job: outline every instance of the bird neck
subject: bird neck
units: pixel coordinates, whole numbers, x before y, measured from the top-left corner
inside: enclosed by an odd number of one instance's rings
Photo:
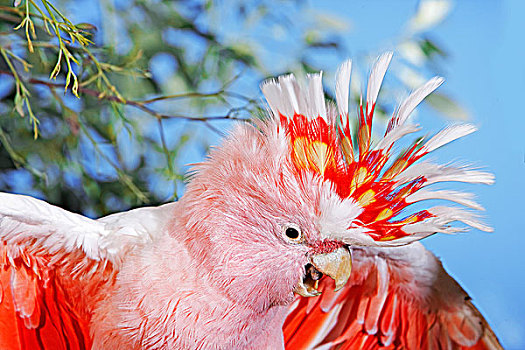
[[[119,344],[128,344],[130,348],[154,347],[159,349],[190,348],[262,348],[283,349],[282,326],[287,313],[287,306],[274,306],[261,311],[248,306],[243,301],[234,299],[226,292],[224,280],[222,286],[216,278],[212,278],[211,273],[204,261],[199,261],[187,248],[185,244],[167,233],[157,238],[154,242],[132,252],[125,260],[115,283],[108,295],[98,306],[92,321],[93,327],[97,328],[94,344],[102,348],[117,348]]]

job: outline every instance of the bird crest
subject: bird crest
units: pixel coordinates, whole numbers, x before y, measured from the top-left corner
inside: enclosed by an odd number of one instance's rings
[[[493,182],[493,175],[465,166],[439,165],[419,160],[424,156],[445,144],[474,132],[477,128],[470,124],[457,124],[448,126],[427,140],[419,137],[408,149],[396,154],[395,145],[402,137],[420,130],[420,126],[410,123],[409,116],[420,102],[443,83],[443,78],[435,77],[414,91],[396,110],[388,124],[383,138],[373,145],[371,134],[376,102],[383,79],[393,54],[389,51],[378,58],[369,77],[365,103],[361,100],[359,105],[356,136],[352,139],[348,109],[351,60],[344,62],[338,70],[335,89],[336,105],[326,103],[322,83],[322,72],[308,76],[306,84],[300,85],[292,74],[267,81],[261,87],[278,128],[282,128],[289,143],[289,155],[299,177],[309,173],[330,184],[330,188],[343,200],[356,204],[362,209],[356,219],[377,245],[396,245],[409,243],[437,232],[451,233],[461,231],[466,228],[449,225],[456,220],[485,231],[492,230],[477,220],[477,214],[461,208],[441,206],[410,212],[407,208],[413,203],[429,199],[446,199],[480,211],[481,206],[473,201],[471,194],[448,190],[427,190],[427,186],[437,182],[452,181],[489,184]]]

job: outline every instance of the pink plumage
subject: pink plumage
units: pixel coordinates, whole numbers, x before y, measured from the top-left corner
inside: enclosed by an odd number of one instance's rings
[[[346,61],[339,70],[336,87],[337,106],[325,102],[320,74],[309,76],[307,86],[300,85],[292,75],[265,82],[262,87],[270,108],[268,120],[236,126],[220,147],[213,150],[205,161],[195,167],[195,172],[181,201],[153,208],[141,208],[92,220],[26,196],[0,193],[0,348],[5,349],[120,349],[255,349],[264,348],[419,349],[454,348],[501,349],[497,338],[460,286],[444,270],[442,264],[416,240],[438,232],[453,233],[465,228],[451,225],[454,221],[489,231],[472,211],[454,207],[436,207],[411,213],[410,204],[432,198],[447,199],[476,210],[482,209],[469,194],[444,190],[429,190],[427,186],[442,181],[492,183],[493,175],[463,166],[444,166],[421,161],[426,154],[476,129],[471,125],[452,125],[425,141],[419,141],[397,157],[394,151],[397,140],[420,129],[409,122],[409,115],[422,100],[443,82],[436,77],[409,96],[390,120],[385,136],[374,145],[371,134],[373,115],[380,87],[393,54],[387,53],[378,58],[370,76],[365,105],[359,106],[359,128],[352,135],[348,112],[348,94],[352,62]]]

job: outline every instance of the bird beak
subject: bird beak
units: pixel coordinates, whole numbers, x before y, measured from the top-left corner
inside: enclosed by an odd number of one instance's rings
[[[351,254],[349,250],[345,245],[332,252],[314,255],[310,258],[310,262],[306,267],[306,273],[304,277],[300,279],[295,288],[294,292],[302,296],[309,297],[316,296],[322,294],[317,290],[319,280],[323,274],[327,275],[335,280],[335,291],[340,290],[347,282],[351,272],[352,262]]]

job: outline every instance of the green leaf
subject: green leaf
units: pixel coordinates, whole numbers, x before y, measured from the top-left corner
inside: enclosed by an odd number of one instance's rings
[[[23,99],[19,92],[20,91],[17,91],[14,100],[14,107],[18,114],[22,117],[26,116],[23,108]]]
[[[427,58],[431,59],[435,56],[437,56],[446,57],[447,55],[437,44],[430,40],[430,39],[427,38],[425,39],[419,43],[420,48]]]
[[[87,23],[83,22],[75,25],[76,28],[81,30],[92,31],[97,31],[98,29],[96,26],[90,23]]]

